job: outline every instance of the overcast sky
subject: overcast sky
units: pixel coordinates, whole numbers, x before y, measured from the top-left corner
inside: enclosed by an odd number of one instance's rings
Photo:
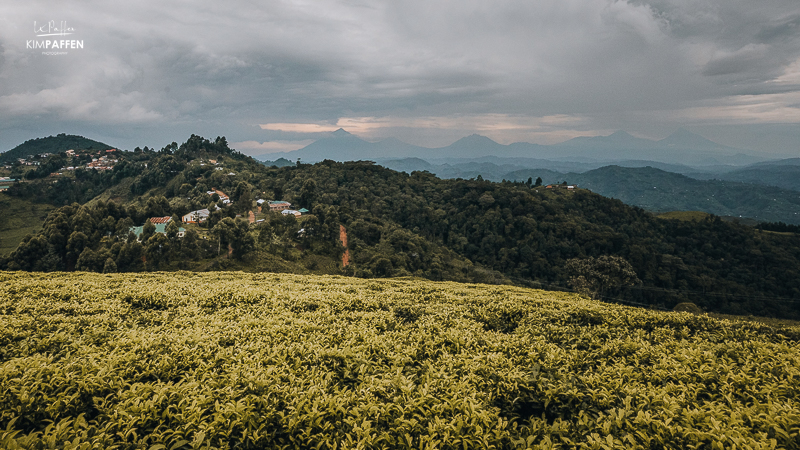
[[[184,142],[192,132],[212,139],[223,134],[239,150],[252,155],[296,149],[340,127],[370,141],[390,137],[428,147],[443,146],[474,132],[501,142],[555,143],[580,135],[606,135],[621,129],[637,136],[659,139],[682,127],[724,144],[779,156],[800,156],[800,3],[796,0],[658,0],[647,1],[559,0],[226,1],[49,1],[5,2],[0,6],[0,152],[29,139],[59,133],[79,134],[127,149],[146,145],[159,148],[173,141]],[[83,40],[83,49],[63,49],[66,55],[43,55],[41,50],[27,48],[28,40],[69,39]],[[48,21],[65,22],[71,36],[37,37]]]

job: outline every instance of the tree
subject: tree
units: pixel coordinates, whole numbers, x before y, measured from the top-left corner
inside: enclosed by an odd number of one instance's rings
[[[534,186],[537,187],[542,185],[543,181],[541,177],[537,177],[537,178],[535,182]]]
[[[143,250],[146,257],[146,261],[149,269],[157,269],[162,262],[168,262],[169,244],[165,234],[157,233],[147,240]]]
[[[103,273],[115,273],[117,272],[117,268],[116,264],[113,259],[109,257],[109,258],[106,259],[103,269]]]
[[[597,298],[607,295],[615,295],[623,288],[641,283],[630,263],[622,257],[605,255],[597,258],[592,257],[584,259],[574,258],[567,261],[566,270],[570,277],[569,282],[573,289],[582,294]]]
[[[235,238],[235,223],[233,219],[226,217],[218,221],[210,231],[211,235],[217,238],[217,254],[221,253],[223,247],[227,249],[227,247]]]
[[[11,260],[16,263],[14,268],[9,267],[10,270],[36,270],[35,266],[37,262],[43,255],[47,253],[48,247],[47,239],[40,235],[27,235],[11,255]]]
[[[252,207],[252,202],[251,187],[248,183],[241,181],[237,185],[233,192],[232,200],[234,204],[234,209],[238,212],[243,214],[249,211]]]
[[[177,237],[180,230],[177,220],[172,220],[167,224],[165,232],[167,236],[170,241],[174,241]]]
[[[304,182],[300,192],[299,202],[301,206],[311,209],[316,198],[317,188],[317,184],[314,179],[310,178]]]
[[[99,272],[101,269],[106,258],[103,258],[103,253],[93,251],[90,247],[86,247],[79,256],[76,263],[76,269],[80,271],[84,271]]]
[[[170,205],[168,200],[163,196],[157,196],[148,198],[146,206],[146,215],[149,217],[159,217],[164,216],[168,214],[170,210]]]
[[[155,235],[156,228],[154,224],[148,219],[145,223],[142,230],[141,239],[142,242],[147,242],[151,236]]]
[[[70,235],[66,246],[67,254],[67,269],[69,270],[73,269],[76,261],[87,245],[88,241],[88,237],[83,232],[77,231],[73,231]]]
[[[116,261],[117,270],[126,271],[138,271],[142,269],[142,263],[143,247],[139,242],[133,239],[125,243],[121,248]]]

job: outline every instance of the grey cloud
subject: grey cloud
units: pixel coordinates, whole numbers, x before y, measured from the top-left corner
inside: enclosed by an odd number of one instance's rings
[[[793,40],[800,38],[800,14],[792,14],[794,15],[775,21],[764,26],[755,36],[758,42],[771,42]]]
[[[736,74],[749,71],[763,64],[764,60],[768,57],[768,49],[764,46],[749,46],[732,53],[723,55],[713,59],[707,63],[703,71],[704,75],[712,76]]]
[[[794,89],[792,84],[766,89],[764,83],[782,74],[788,64],[800,58],[796,29],[799,18],[795,1],[768,0],[754,4],[748,0],[654,0],[650,1],[574,0],[471,2],[434,2],[418,0],[383,2],[334,1],[204,2],[185,4],[147,0],[114,5],[97,0],[88,2],[67,1],[55,9],[46,1],[0,6],[0,42],[0,148],[13,146],[22,122],[36,120],[82,129],[106,129],[132,144],[143,129],[165,141],[185,139],[184,132],[230,134],[229,141],[308,138],[304,135],[262,130],[255,125],[270,122],[334,122],[341,117],[382,116],[407,117],[495,114],[574,115],[589,118],[585,129],[645,127],[629,118],[643,111],[677,110],[698,106],[744,92],[777,93]],[[88,48],[62,59],[44,58],[20,47],[30,33],[29,21],[59,17],[63,14],[75,23]],[[433,142],[469,130],[400,128],[384,131]]]

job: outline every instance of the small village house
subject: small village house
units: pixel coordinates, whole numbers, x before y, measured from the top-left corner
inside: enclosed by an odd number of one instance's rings
[[[182,217],[182,223],[201,223],[207,220],[210,215],[210,211],[207,209],[202,209],[200,210],[193,211],[187,214]]]
[[[280,212],[284,215],[293,215],[296,217],[301,217],[302,213],[299,211],[287,209],[283,210]]]
[[[290,209],[291,205],[289,202],[285,201],[269,201],[270,212],[271,211],[281,211]]]
[[[230,200],[228,196],[221,191],[217,190],[214,188],[211,189],[213,190],[207,191],[207,194],[212,196],[216,193],[219,197],[223,204],[229,204]]]

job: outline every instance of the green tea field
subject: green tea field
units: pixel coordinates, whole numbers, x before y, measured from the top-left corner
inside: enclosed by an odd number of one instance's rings
[[[660,312],[599,303],[570,294],[510,287],[402,279],[368,280],[340,277],[232,273],[145,273],[129,274],[0,272],[0,449],[260,449],[264,448],[567,449],[751,449],[800,448],[800,328],[721,320],[687,313]]]

